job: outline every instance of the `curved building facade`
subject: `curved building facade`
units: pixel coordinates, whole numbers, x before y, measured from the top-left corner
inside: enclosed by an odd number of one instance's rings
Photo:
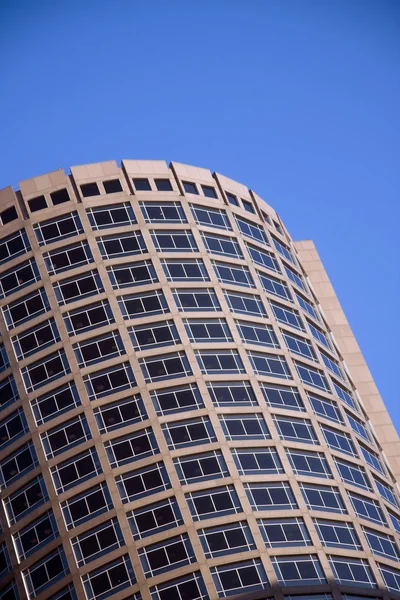
[[[177,163],[125,160],[120,168],[114,161],[72,167],[70,176],[59,170],[20,183],[20,191],[0,190],[0,485],[1,491],[0,600],[199,600],[229,598],[252,600],[355,600],[400,598],[400,508],[397,481],[400,475],[400,442],[311,241],[294,243],[273,208],[246,187],[217,173]]]

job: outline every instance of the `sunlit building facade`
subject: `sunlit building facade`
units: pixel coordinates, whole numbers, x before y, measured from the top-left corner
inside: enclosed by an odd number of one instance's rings
[[[400,505],[397,480],[400,476],[400,442],[312,242],[293,242],[275,210],[244,185],[208,170],[177,163],[125,160],[120,167],[113,161],[72,167],[69,175],[59,170],[21,182],[17,193],[10,187],[0,190],[0,600],[214,600],[225,598],[247,600],[388,600],[400,597]]]

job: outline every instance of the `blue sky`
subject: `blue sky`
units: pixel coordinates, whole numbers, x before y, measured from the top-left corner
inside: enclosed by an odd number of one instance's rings
[[[398,374],[400,327],[398,313],[399,304],[400,138],[400,2],[387,0],[229,0],[159,0],[60,2],[3,0],[0,9],[0,188],[59,167],[111,159],[132,158],[163,158],[210,168],[248,185],[277,209],[295,239],[313,238],[394,422],[400,432],[399,388],[395,383]]]

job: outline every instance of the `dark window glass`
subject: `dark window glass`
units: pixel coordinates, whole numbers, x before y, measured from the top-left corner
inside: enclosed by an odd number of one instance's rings
[[[191,182],[186,182],[184,181],[182,182],[185,192],[198,195],[198,190],[196,184]]]
[[[0,213],[0,218],[2,222],[3,226],[4,225],[18,218],[18,214],[14,206],[9,208]]]
[[[133,180],[134,186],[136,191],[151,191],[151,187],[148,179],[146,178],[133,178]]]
[[[172,185],[169,179],[155,179],[155,183],[158,191],[173,191]]]
[[[203,185],[201,186],[204,194],[204,196],[215,199],[217,199],[217,195],[215,190],[214,187],[210,186]]]
[[[66,188],[60,190],[58,190],[54,192],[50,193],[50,195],[53,205],[57,205],[66,202],[70,201],[70,198],[68,192]]]
[[[122,188],[121,184],[119,179],[116,179],[112,180],[104,181],[103,183],[106,194],[111,194],[123,191]]]
[[[100,195],[100,192],[97,183],[93,182],[93,183],[82,184],[81,187],[80,185],[82,194],[84,197],[88,197]]]
[[[28,199],[28,204],[31,211],[32,212],[34,212],[47,208],[47,203],[45,197],[42,195],[29,200]]]

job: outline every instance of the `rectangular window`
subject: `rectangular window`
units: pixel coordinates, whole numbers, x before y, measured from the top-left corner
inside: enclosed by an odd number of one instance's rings
[[[152,544],[138,550],[138,554],[145,577],[153,577],[190,564],[196,560],[193,548],[187,534],[183,534],[175,537],[171,537],[158,543]]]
[[[111,440],[104,443],[106,454],[111,468],[115,468],[153,455],[158,453],[159,449],[152,428],[147,428]]]
[[[368,490],[372,490],[370,482],[364,468],[355,464],[352,464],[337,458],[334,456],[334,461],[337,468],[339,472],[340,478],[345,482]]]
[[[260,386],[267,406],[275,408],[282,408],[292,410],[303,411],[305,410],[303,402],[297,388],[291,387],[278,386],[261,383]]]
[[[248,287],[255,287],[253,279],[248,268],[248,267],[226,263],[222,263],[214,261],[212,261],[213,266],[218,280],[223,283],[232,284]]]
[[[280,510],[290,510],[298,508],[293,492],[289,483],[283,482],[268,483],[248,483],[244,484],[245,490],[252,509],[257,511]]]
[[[234,238],[207,233],[202,232],[201,235],[203,242],[208,253],[214,254],[218,254],[224,256],[230,256],[237,259],[243,259],[243,255],[239,245],[236,239]]]
[[[312,317],[318,321],[321,321],[320,317],[316,308],[302,296],[295,292],[295,296],[298,302],[302,309],[306,312]]]
[[[101,278],[97,270],[86,272],[73,278],[61,280],[53,284],[56,298],[59,305],[62,305],[104,292],[104,289],[101,280]]]
[[[329,338],[327,333],[322,331],[319,327],[317,327],[311,323],[308,319],[306,319],[309,329],[314,339],[316,340],[328,349],[332,351],[332,345]]]
[[[125,349],[121,337],[118,330],[115,330],[97,337],[88,339],[73,345],[73,348],[78,365],[81,368],[125,354]]]
[[[26,420],[24,410],[21,408],[11,414],[0,422],[0,449],[2,449],[22,436],[29,431],[29,428]]]
[[[314,524],[322,545],[335,548],[343,548],[353,550],[361,550],[361,545],[354,527],[351,523],[342,521],[334,521],[319,519],[314,519]]]
[[[102,600],[110,596],[135,584],[136,580],[130,557],[127,553],[112,562],[102,566],[95,570],[81,577],[87,600]]]
[[[320,453],[290,449],[286,449],[287,456],[294,473],[298,475],[327,478],[331,478],[332,476],[329,466],[324,454]]]
[[[147,496],[152,495],[171,488],[171,484],[168,477],[167,471],[162,461],[134,471],[125,473],[116,477],[116,483],[121,500],[124,504]]]
[[[284,339],[288,350],[293,353],[300,355],[310,360],[317,361],[317,357],[315,351],[311,342],[307,339],[291,333],[282,330],[282,335]]]
[[[391,504],[397,508],[400,508],[399,502],[397,497],[393,489],[376,478],[374,477],[373,479],[375,483],[379,493],[381,497]]]
[[[10,364],[6,350],[4,344],[0,344],[0,373],[6,370],[10,365]]]
[[[120,289],[142,285],[146,285],[157,282],[158,280],[152,261],[148,260],[134,263],[123,264],[107,267],[107,273],[111,282],[113,289]]]
[[[118,298],[118,304],[121,312],[124,319],[129,319],[138,318],[151,315],[160,314],[168,312],[169,308],[163,292],[160,290],[155,290],[153,291],[136,295],[122,296]]]
[[[400,559],[400,554],[394,538],[394,537],[384,534],[378,531],[363,527],[363,531],[365,535],[368,542],[370,548],[373,553],[398,562]]]
[[[110,259],[141,254],[147,252],[146,244],[142,235],[139,231],[133,231],[129,233],[96,238],[97,243],[102,257],[104,259]]]
[[[368,520],[381,525],[386,526],[386,521],[383,515],[383,513],[378,502],[370,498],[359,495],[349,491],[348,493],[351,503],[356,514],[359,518]]]
[[[244,200],[242,197],[242,204],[244,209],[248,212],[254,214],[256,214],[256,211],[253,205],[250,201]]]
[[[396,515],[389,511],[388,512],[390,519],[390,521],[394,529],[397,533],[400,533],[400,517],[396,516]]]
[[[305,283],[302,276],[298,273],[295,270],[284,263],[283,264],[284,268],[287,276],[292,282],[304,291],[306,292],[308,291]]]
[[[49,302],[44,288],[41,288],[28,295],[2,307],[3,316],[8,330],[17,326],[50,310]]]
[[[83,233],[83,227],[77,212],[73,212],[35,224],[33,227],[39,246],[41,246],[65,239]]]
[[[220,229],[232,230],[231,224],[225,211],[223,210],[202,207],[200,206],[191,204],[190,206],[195,222],[199,225],[212,227]]]
[[[101,206],[90,208],[86,210],[91,227],[95,230],[133,225],[137,223],[132,206],[128,203],[122,203],[106,206]]]
[[[35,597],[57,581],[69,573],[68,563],[62,546],[61,546],[28,568],[22,571],[23,578],[25,587],[30,598]]]
[[[233,194],[226,191],[225,190],[225,194],[229,203],[235,206],[239,206],[239,202],[236,195]]]
[[[183,352],[176,352],[176,353],[140,359],[139,362],[145,381],[148,383],[180,377],[187,377],[193,374],[192,373],[186,354]]]
[[[129,328],[128,329],[134,350],[146,350],[155,347],[161,347],[169,345],[180,344],[180,338],[174,322],[171,320],[169,321],[162,321],[152,324],[141,325]]]
[[[364,423],[359,419],[353,416],[346,411],[346,415],[350,425],[351,429],[364,439],[366,441],[370,443],[375,444],[374,440],[368,428],[366,423]]]
[[[134,540],[142,539],[182,525],[183,521],[179,506],[174,496],[153,504],[147,505],[127,513],[127,517],[131,532]]]
[[[231,414],[227,414],[219,415],[220,423],[226,439],[231,441],[238,440],[263,440],[270,439],[271,436],[264,418],[262,414],[257,413],[241,414]]]
[[[50,470],[54,485],[57,495],[101,473],[102,468],[95,448],[89,448],[88,450],[52,467]]]
[[[333,381],[332,380],[335,392],[339,398],[349,406],[358,412],[359,412],[359,410],[358,406],[353,398],[352,394],[342,386],[337,383]]]
[[[289,302],[293,302],[292,296],[289,290],[289,288],[285,282],[257,271],[257,273],[264,291],[270,294],[280,297]]]
[[[201,186],[204,196],[215,199],[219,198],[218,197],[216,193],[215,189],[213,186],[209,186],[205,185],[202,184]]]
[[[251,261],[276,273],[281,273],[281,269],[277,260],[274,254],[267,250],[262,250],[251,245],[246,243],[246,247],[250,256]]]
[[[168,281],[209,281],[209,277],[206,268],[202,259],[188,259],[174,260],[167,259],[161,260],[161,264]]]
[[[382,475],[387,476],[386,470],[383,465],[382,461],[378,454],[372,452],[360,444],[360,448],[363,456],[367,463],[373,468],[382,474]]]
[[[41,425],[46,422],[80,405],[81,403],[77,389],[74,382],[70,382],[65,385],[52,391],[52,392],[31,401],[31,408],[37,425]]]
[[[343,514],[347,513],[342,497],[338,488],[329,486],[316,486],[309,484],[300,483],[300,488],[303,498],[308,509],[312,510],[339,513]]]
[[[294,361],[295,368],[302,383],[307,384],[311,386],[322,390],[329,393],[331,391],[329,385],[328,381],[324,373],[320,370],[298,362]]]
[[[114,322],[114,318],[111,307],[108,301],[104,300],[94,304],[88,305],[63,314],[64,323],[69,334],[71,335],[75,335],[108,325]]]
[[[278,474],[283,472],[283,468],[277,452],[274,448],[269,447],[260,449],[252,448],[235,448],[231,449],[232,455],[236,466],[238,470],[239,475],[263,475]]]
[[[19,563],[29,556],[44,546],[59,535],[55,517],[52,511],[48,511],[38,519],[28,525],[24,528],[13,535],[13,541]]]
[[[235,321],[242,340],[245,343],[260,345],[275,348],[279,348],[279,343],[271,325],[264,325],[247,321]]]
[[[253,352],[248,352],[249,358],[255,373],[258,375],[283,378],[287,379],[291,377],[291,372],[284,356],[269,354],[264,354]]]
[[[106,512],[110,511],[113,507],[112,498],[107,486],[106,482],[102,482],[88,489],[83,492],[64,501],[60,505],[65,523],[68,530],[77,527],[81,524]]]
[[[172,414],[190,410],[196,410],[205,407],[201,397],[200,392],[196,384],[190,384],[183,386],[163,389],[152,392],[151,395],[154,407],[158,416]]]
[[[97,426],[101,434],[132,425],[148,418],[143,401],[140,395],[138,394],[127,399],[123,399],[113,403],[109,403],[94,409],[94,414]]]
[[[234,341],[233,340],[231,333],[225,319],[199,319],[195,320],[184,320],[185,329],[191,343],[221,343]]]
[[[169,450],[176,449],[215,442],[217,439],[210,421],[209,417],[200,417],[195,419],[180,421],[175,421],[162,425],[162,428]]]
[[[91,432],[86,418],[84,414],[81,414],[69,421],[64,422],[55,428],[49,429],[40,435],[41,441],[45,454],[47,460],[54,457],[91,438]]]
[[[11,526],[41,505],[45,503],[49,498],[43,477],[41,475],[36,477],[24,486],[5,498],[3,501],[5,512],[9,526]]]
[[[243,562],[233,563],[211,568],[211,574],[219,597],[224,598],[227,596],[251,592],[264,589],[269,586],[268,579],[260,559],[254,559]]]
[[[140,202],[139,205],[146,223],[186,223],[187,221],[184,211],[180,202]]]
[[[49,275],[57,274],[73,268],[75,268],[94,262],[93,256],[87,241],[83,241],[73,245],[52,251],[44,254],[43,257]]]
[[[330,556],[328,559],[336,581],[342,585],[351,585],[369,587],[373,588],[377,587],[376,583],[368,562],[366,559],[359,559],[346,557]]]
[[[198,251],[197,245],[191,230],[178,230],[170,231],[162,229],[163,230],[155,230],[149,231],[155,248],[157,252],[194,252]]]
[[[346,381],[346,378],[341,367],[338,362],[330,358],[330,357],[320,350],[320,354],[324,364],[326,368],[332,372],[335,375],[345,381]]]
[[[5,238],[0,239],[0,264],[3,264],[21,255],[27,253],[31,249],[28,237],[24,228],[10,235]]]
[[[273,419],[279,435],[280,439],[293,442],[317,444],[319,442],[310,420],[304,419],[296,419],[280,416],[274,416]]]
[[[195,351],[195,355],[202,373],[210,375],[217,374],[231,374],[244,373],[245,371],[243,364],[238,352],[235,350],[214,350],[216,351],[209,350]]]
[[[123,535],[117,517],[105,522],[93,529],[86,531],[80,535],[71,539],[71,543],[77,566],[80,567],[93,561],[102,556],[119,548],[125,544]]]
[[[318,396],[307,391],[307,395],[313,410],[315,414],[319,416],[330,420],[340,424],[344,426],[344,421],[341,412],[337,406],[336,402]]]
[[[127,362],[99,371],[94,372],[87,375],[83,378],[89,400],[99,399],[103,397],[123,390],[128,388],[135,387],[136,382],[132,368],[130,363]]]
[[[71,372],[66,354],[63,350],[59,350],[59,351],[21,369],[21,374],[23,379],[26,392],[29,393],[51,382],[64,376]]]
[[[219,301],[213,289],[208,288],[192,289],[182,288],[182,289],[173,289],[173,297],[178,309],[180,312],[211,311],[215,311],[220,309]]]
[[[296,310],[288,308],[282,305],[277,304],[274,302],[270,302],[271,307],[274,315],[277,321],[293,327],[302,331],[306,331],[302,320],[299,314]]]
[[[339,431],[330,427],[321,424],[320,427],[323,434],[328,447],[342,452],[358,458],[358,454],[350,435],[343,431]]]
[[[379,569],[380,574],[387,588],[395,592],[400,592],[400,571],[391,567],[384,565],[378,563],[377,565]]]
[[[164,600],[168,598],[172,599],[183,600],[192,598],[196,600],[207,600],[209,597],[204,581],[199,570],[195,572],[178,579],[169,580],[168,582],[160,584],[150,588],[151,600]]]
[[[193,520],[197,521],[212,518],[221,517],[242,512],[242,508],[234,486],[223,486],[189,493],[185,495]]]
[[[293,264],[297,266],[297,263],[292,252],[289,248],[289,247],[278,241],[278,239],[273,236],[271,236],[275,247],[279,254],[288,260]]]
[[[247,220],[242,218],[235,215],[236,222],[241,234],[245,236],[253,239],[260,243],[269,245],[269,243],[266,232],[262,227]]]
[[[224,295],[231,312],[247,314],[250,315],[266,317],[267,315],[265,308],[260,297],[259,296],[229,291],[224,291]]]
[[[2,298],[18,291],[40,280],[40,274],[35,260],[33,258],[7,271],[4,271],[0,276],[0,298]]]
[[[250,383],[243,381],[236,382],[217,382],[207,383],[207,387],[213,403],[216,406],[221,407],[244,406],[258,406],[257,399]]]
[[[285,555],[272,557],[272,562],[279,585],[292,586],[311,586],[326,583],[326,579],[318,558],[316,555],[310,555],[292,556]]]
[[[287,518],[285,519],[258,519],[257,523],[264,542],[267,548],[274,548],[296,546],[307,546],[312,544],[307,528],[302,518]]]
[[[186,193],[188,193],[198,195],[199,192],[198,191],[197,185],[195,183],[186,181],[182,181],[183,187]]]
[[[246,521],[241,521],[230,524],[226,524],[216,527],[197,530],[203,549],[203,551],[207,559],[220,557],[225,555],[250,551],[256,548],[250,529]]]
[[[15,355],[17,360],[21,360],[52,345],[56,344],[60,339],[59,332],[54,319],[50,319],[41,323],[30,329],[23,332],[18,335],[11,338]]]
[[[213,451],[196,455],[183,456],[177,458],[173,461],[180,481],[183,485],[197,482],[226,477],[229,475],[229,472],[221,451]]]

